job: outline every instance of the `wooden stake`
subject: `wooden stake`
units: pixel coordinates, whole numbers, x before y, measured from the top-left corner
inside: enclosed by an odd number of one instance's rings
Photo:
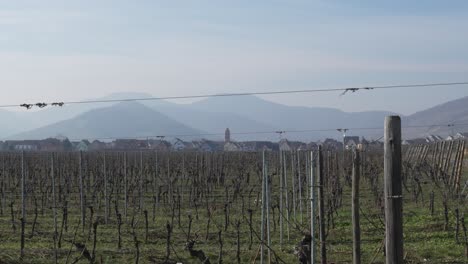
[[[354,149],[354,153],[352,177],[352,214],[353,236],[353,264],[361,264],[361,236],[360,223],[359,206],[360,208],[359,201],[359,192],[360,170],[360,156],[358,150]]]
[[[401,164],[401,120],[399,116],[388,116],[385,120],[384,149],[384,186],[385,208],[386,242],[386,264],[399,264],[403,263],[403,228],[402,187]]]

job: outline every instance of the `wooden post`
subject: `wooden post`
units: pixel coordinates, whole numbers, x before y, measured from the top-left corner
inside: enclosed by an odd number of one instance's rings
[[[297,154],[297,162],[298,180],[299,198],[299,209],[301,225],[303,222],[303,207],[302,200],[303,198],[302,194],[302,190],[303,186],[302,186],[301,167],[300,152],[298,149]]]
[[[104,216],[106,226],[108,223],[108,218],[109,214],[108,201],[107,179],[106,164],[106,154],[104,151],[103,156],[103,171],[104,191],[104,196],[105,202],[104,200],[105,208],[105,216]]]
[[[291,174],[292,180],[291,185],[292,183],[292,198],[293,214],[294,220],[297,220],[296,209],[296,184],[295,179],[296,175],[295,162],[295,155],[294,151],[291,151]]]
[[[359,192],[360,170],[360,154],[358,150],[354,149],[353,156],[353,160],[352,183],[352,214],[353,236],[353,264],[361,264],[361,232],[360,228],[359,201]]]
[[[80,151],[79,154],[79,171],[80,197],[81,218],[81,221],[83,229],[83,233],[84,233],[85,225],[85,206],[84,195],[83,178],[83,174],[82,155],[82,151]]]
[[[318,146],[318,159],[317,163],[318,169],[317,168],[318,174],[318,184],[319,190],[318,195],[319,205],[318,203],[319,208],[320,234],[320,239],[321,261],[322,264],[327,264],[326,253],[326,241],[325,218],[324,195],[323,191],[324,179],[323,167],[323,163],[322,146]]]
[[[20,257],[22,261],[24,254],[24,244],[25,242],[24,237],[26,218],[26,207],[25,202],[26,204],[25,189],[25,177],[24,156],[24,151],[22,151],[21,154],[21,195],[22,199],[21,222],[21,242]]]
[[[128,153],[124,152],[124,189],[124,213],[125,219],[127,219],[127,215],[128,199],[128,189],[127,168],[127,154]]]
[[[6,195],[5,193],[6,189],[7,177],[5,173],[5,154],[3,154],[2,157],[2,172],[1,193],[2,193],[1,196],[2,201],[1,203],[2,209],[1,211],[2,215],[4,214],[6,205]]]
[[[399,264],[403,263],[403,225],[402,221],[403,217],[402,198],[401,154],[401,120],[399,116],[388,116],[385,118],[384,151],[384,186],[385,208],[386,242],[386,264]]]
[[[139,205],[140,211],[143,211],[144,209],[144,191],[143,189],[144,179],[143,179],[145,175],[144,176],[143,159],[143,155],[141,150],[140,152],[140,159],[139,184]],[[171,195],[172,197],[172,193],[171,191]]]
[[[21,156],[21,195],[22,199],[21,216],[24,221],[26,220],[25,218],[26,214],[25,201],[25,175],[24,156],[24,151],[22,151]]]

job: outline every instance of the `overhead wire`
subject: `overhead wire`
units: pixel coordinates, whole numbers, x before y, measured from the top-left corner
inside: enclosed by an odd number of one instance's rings
[[[113,99],[88,100],[72,101],[42,102],[32,103],[10,104],[0,105],[0,108],[5,108],[22,107],[27,109],[31,109],[34,107],[43,108],[49,106],[55,106],[62,107],[66,105],[86,104],[109,103],[121,102],[142,101],[170,100],[183,99],[195,99],[199,98],[224,97],[258,95],[267,95],[290,94],[306,93],[341,92],[341,96],[349,92],[354,93],[361,90],[374,90],[393,89],[410,88],[433,87],[453,87],[463,85],[468,85],[468,82],[441,82],[439,83],[406,84],[395,85],[373,86],[353,87],[322,89],[312,89],[290,90],[245,92],[235,93],[208,94],[194,95],[171,96],[163,97],[151,97],[135,98]]]

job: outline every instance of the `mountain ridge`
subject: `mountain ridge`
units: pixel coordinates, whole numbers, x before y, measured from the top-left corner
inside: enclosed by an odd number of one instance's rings
[[[20,113],[4,111],[0,111],[0,118],[14,124],[15,120],[26,123],[24,116],[30,115],[28,120],[43,121],[42,125],[17,133],[6,139],[52,137],[58,134],[63,134],[71,138],[74,134],[77,138],[89,137],[93,138],[100,137],[123,136],[127,137],[146,136],[172,132],[162,128],[161,124],[180,125],[174,131],[183,132],[175,134],[194,134],[199,133],[222,134],[225,128],[229,127],[233,133],[234,140],[266,140],[275,141],[279,139],[277,134],[246,135],[235,135],[235,132],[248,132],[263,131],[325,129],[342,128],[362,128],[349,131],[349,135],[364,136],[371,139],[375,139],[381,137],[382,131],[368,128],[383,127],[384,116],[396,114],[389,111],[372,111],[346,112],[339,109],[323,107],[289,106],[273,102],[254,96],[240,96],[238,97],[224,97],[208,98],[188,104],[179,104],[163,100],[152,100],[135,102],[92,104],[83,107],[74,105],[47,109],[31,113],[25,112]],[[402,116],[403,127],[408,126],[440,124],[447,124],[451,122],[468,122],[468,96],[455,100],[443,103],[407,116]],[[88,129],[93,133],[85,131],[78,126],[87,120],[93,120],[93,114],[85,114],[101,109],[107,109],[108,113],[99,123],[105,123],[110,127],[119,128],[117,124],[109,123],[109,116],[126,116],[122,109],[122,105],[131,105],[139,111],[140,115],[134,114],[129,122],[135,125],[133,130],[119,129],[130,133],[126,135],[113,133],[104,127],[100,127],[101,131],[97,131],[96,127]],[[403,135],[406,139],[424,136],[430,134],[440,134],[444,136],[451,133],[453,129],[441,126],[429,128],[404,128]],[[323,131],[301,133],[291,133],[287,134],[287,139],[309,141],[327,138],[340,138],[341,134],[337,132]],[[133,98],[150,98],[150,94],[129,92],[112,94],[95,100],[111,100]],[[58,116],[48,119],[42,119],[50,113],[58,113],[66,111],[67,107],[75,107],[63,115],[72,117],[59,120]],[[160,124],[151,128],[136,121],[141,119]],[[76,131],[81,131],[82,135],[78,135]],[[71,126],[75,131],[66,128]],[[222,135],[215,137],[220,139]]]

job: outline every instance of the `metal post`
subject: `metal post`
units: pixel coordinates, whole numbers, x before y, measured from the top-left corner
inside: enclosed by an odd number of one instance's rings
[[[388,116],[385,118],[384,151],[384,186],[385,208],[386,240],[386,264],[399,264],[403,263],[403,227],[402,220],[403,216],[402,199],[402,186],[401,163],[401,120],[399,116]]]
[[[283,183],[284,181],[285,198],[286,212],[286,218],[287,236],[288,242],[290,239],[290,214],[289,199],[287,179],[287,173],[286,158],[286,154],[287,153],[283,152],[284,155],[283,160],[283,165],[284,175],[283,173],[284,178]]]
[[[127,184],[128,186],[127,171],[127,154],[125,151],[124,156],[124,204],[125,202],[124,211],[124,215],[127,220],[127,216],[128,198],[128,189]]]
[[[260,263],[263,264],[264,262],[264,252],[265,230],[265,199],[266,201],[265,188],[265,151],[263,151],[262,154],[262,202],[261,221],[261,236]]]
[[[58,263],[57,246],[57,234],[58,236],[57,227],[57,212],[56,195],[55,184],[54,163],[54,156],[52,152],[51,159],[51,168],[52,188],[52,193],[53,211],[54,231],[54,255],[55,263]]]
[[[315,168],[316,168],[314,152],[312,151],[311,150],[310,159],[310,186],[311,214],[311,263],[314,264],[315,262],[315,258],[316,254],[315,249],[316,248],[315,243],[316,240],[315,235],[315,182],[315,172],[316,174]]]
[[[280,193],[279,216],[280,224],[279,222],[280,234],[280,247],[282,250],[283,240],[283,194],[284,190],[283,181],[284,177],[283,176],[283,164],[282,159],[283,161],[283,155],[281,149],[279,152],[279,156],[280,168],[279,166],[280,172],[279,171],[280,181]]]
[[[301,225],[303,222],[303,215],[302,192],[302,185],[301,168],[300,155],[300,151],[298,151],[297,154],[297,161],[298,177],[299,199],[299,210],[301,218]]]
[[[320,241],[321,259],[321,263],[323,264],[327,264],[326,253],[326,241],[325,218],[325,214],[324,195],[323,190],[324,182],[323,163],[322,146],[319,146],[318,151],[318,159],[317,163],[318,167],[317,172],[318,170],[318,178],[319,184],[318,182],[319,194],[318,200],[319,204],[319,211],[320,231]]]
[[[268,263],[271,263],[271,245],[270,226],[270,219],[269,215],[270,203],[270,190],[268,172],[268,164],[266,160],[265,163],[265,180],[266,200],[266,220],[267,236],[268,250],[267,248],[268,256]]]

